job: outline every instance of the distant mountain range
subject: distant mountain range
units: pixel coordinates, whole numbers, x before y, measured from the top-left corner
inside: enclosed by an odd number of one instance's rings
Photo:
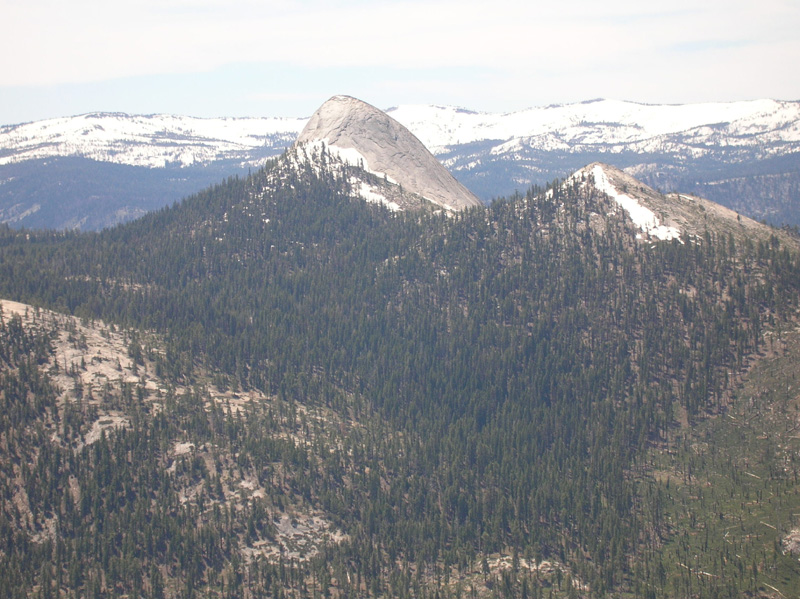
[[[444,163],[458,180],[485,202],[563,177],[597,160],[612,164],[662,192],[677,190],[708,198],[748,216],[776,224],[800,225],[800,102],[767,100],[693,105],[647,105],[611,100],[596,100],[583,103],[535,108],[507,114],[482,113],[444,106],[399,106],[386,112],[406,127]],[[0,127],[0,220],[15,226],[96,229],[122,222],[176,201],[230,175],[246,174],[292,144],[309,119],[302,118],[205,119],[161,115],[141,116],[101,113]]]

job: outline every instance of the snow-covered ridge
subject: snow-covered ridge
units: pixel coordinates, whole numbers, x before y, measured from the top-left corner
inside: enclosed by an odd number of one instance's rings
[[[254,161],[253,152],[259,150],[275,155],[291,144],[305,123],[307,119],[282,118],[224,118],[210,119],[165,115],[134,116],[117,113],[96,113],[72,117],[58,118],[30,123],[0,127],[0,165],[26,160],[62,156],[79,156],[105,162],[158,168],[173,164],[184,166],[227,159],[238,159],[247,164]]]
[[[613,100],[600,100],[575,104],[541,107],[505,114],[470,112],[452,107],[407,105],[390,109],[387,113],[410,129],[421,141],[435,153],[443,151],[446,147],[482,140],[505,141],[525,138],[526,144],[541,149],[556,149],[560,145],[566,147],[578,144],[631,144],[669,135],[692,131],[696,141],[725,132],[728,136],[739,137],[770,134],[770,141],[800,142],[800,102],[765,100],[677,105],[649,105]],[[701,126],[709,129],[696,131]]]
[[[526,149],[576,152],[597,147],[609,152],[628,150],[646,152],[691,148],[695,153],[703,147],[751,147],[775,154],[795,150],[800,141],[800,101],[762,100],[681,105],[647,105],[615,100],[600,100],[575,104],[532,108],[506,114],[473,112],[453,107],[425,105],[405,105],[389,109],[387,114],[411,131],[433,154],[442,154],[453,146],[486,140],[496,141],[490,152],[494,156],[511,156]],[[118,113],[96,113],[0,127],[0,165],[26,160],[59,156],[81,156],[101,161],[148,167],[201,164],[222,160],[235,160],[244,165],[254,165],[290,146],[310,119],[306,118],[224,118],[209,119],[166,115],[129,115]]]

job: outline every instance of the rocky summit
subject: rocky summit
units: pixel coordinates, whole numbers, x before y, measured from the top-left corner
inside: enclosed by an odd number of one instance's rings
[[[409,130],[380,110],[360,100],[347,96],[334,96],[323,104],[313,115],[297,139],[297,146],[323,144],[330,152],[371,172],[402,188],[448,210],[458,210],[481,205],[480,200],[454,178],[449,172]]]
[[[562,194],[571,186],[583,187],[585,195],[601,194],[607,197],[610,203],[602,209],[608,214],[622,212],[633,227],[638,230],[637,238],[641,240],[656,240],[669,241],[674,239],[684,243],[687,238],[701,238],[706,231],[727,237],[759,239],[766,240],[775,235],[790,243],[797,243],[784,232],[758,222],[716,203],[694,195],[681,193],[660,193],[625,172],[610,165],[601,163],[592,163],[576,172],[562,183]],[[599,215],[591,213],[590,220]]]

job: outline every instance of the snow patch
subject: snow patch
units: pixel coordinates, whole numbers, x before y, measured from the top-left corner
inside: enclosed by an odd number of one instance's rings
[[[360,183],[358,194],[368,202],[383,204],[393,212],[401,211],[402,209],[397,203],[393,202],[380,193],[375,190],[377,189],[363,181],[352,180],[353,183]]]
[[[596,188],[607,195],[626,211],[635,225],[650,236],[663,240],[680,239],[680,231],[675,227],[663,225],[655,214],[649,209],[642,205],[634,198],[618,191],[609,180],[602,166],[596,164],[592,169]]]

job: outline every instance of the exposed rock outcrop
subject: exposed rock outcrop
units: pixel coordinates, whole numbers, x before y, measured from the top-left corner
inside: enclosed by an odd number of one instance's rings
[[[324,144],[329,152],[399,186],[406,192],[417,195],[447,210],[462,210],[469,207],[482,205],[479,199],[457,181],[447,170],[410,131],[383,112],[364,102],[348,96],[335,96],[326,102],[315,112],[298,138],[297,145]],[[413,208],[401,204],[401,208]]]
[[[610,201],[610,212],[623,211],[632,223],[640,232],[637,236],[644,240],[677,240],[683,243],[692,238],[701,238],[707,232],[726,237],[731,235],[735,238],[754,238],[769,239],[774,234],[789,243],[796,244],[785,233],[757,222],[711,201],[692,195],[677,193],[664,194],[651,188],[618,168],[602,163],[593,163],[576,172],[564,182],[565,186],[580,185],[605,195]]]

